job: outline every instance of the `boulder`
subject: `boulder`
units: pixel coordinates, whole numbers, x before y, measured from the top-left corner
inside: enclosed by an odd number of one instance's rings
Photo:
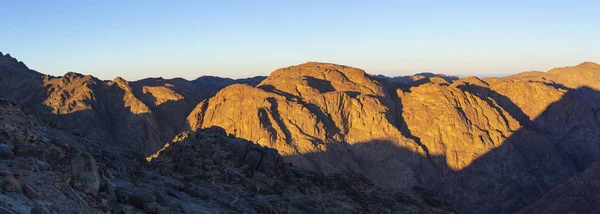
[[[262,156],[259,152],[255,151],[251,151],[247,153],[244,158],[243,163],[248,165],[252,168],[250,169],[256,169],[258,166],[262,158]]]
[[[83,152],[78,152],[71,160],[71,172],[72,180],[76,182],[76,184],[80,185],[86,193],[94,195],[98,194],[100,182],[100,178],[98,172],[98,168],[94,159],[91,154]]]
[[[129,201],[129,199],[133,194],[133,189],[127,188],[123,188],[116,191],[116,195],[119,202],[121,202],[125,203]]]
[[[156,202],[160,204],[163,204],[168,203],[168,199],[169,200],[167,196],[162,192],[156,192]]]
[[[2,188],[6,191],[11,192],[15,192],[19,193],[23,192],[22,185],[21,181],[12,175],[6,175],[4,176],[5,182]]]
[[[48,210],[48,208],[41,206],[38,205],[34,206],[31,210],[31,214],[48,214],[52,213]]]
[[[112,213],[119,213],[117,214],[125,213],[129,213],[132,211],[132,207],[127,205],[122,204],[115,202],[110,202],[108,205]]]
[[[229,142],[231,142],[229,146],[230,146],[232,152],[236,160],[241,161],[242,161],[247,151],[246,148],[247,147],[246,143],[240,140],[232,140]]]
[[[9,145],[5,144],[0,144],[0,159],[6,160],[9,159],[14,159],[15,157],[15,156],[12,150]]]
[[[167,192],[168,195],[181,200],[187,200],[191,198],[191,196],[187,194],[186,193],[171,189],[168,189]]]
[[[45,161],[48,152],[44,150],[37,146],[29,144],[22,144],[20,145],[15,145],[14,152],[15,156],[26,157],[34,157],[40,160],[41,160]]]
[[[22,144],[26,142],[26,137],[24,135],[20,134],[15,134],[13,139],[13,143],[18,144]]]
[[[280,162],[281,156],[276,152],[269,151],[264,154],[260,163],[257,168],[257,170],[268,175],[270,175],[280,164]]]
[[[190,185],[186,185],[185,192],[189,194],[190,196],[202,199],[203,200],[209,200],[213,194],[213,192],[209,189],[205,187],[202,187],[197,185],[189,184]]]
[[[123,188],[125,189],[119,189],[116,194],[119,202],[126,203],[144,210],[144,204],[149,203],[155,203],[156,201],[156,195],[155,197],[152,190],[143,188],[135,189]]]
[[[253,177],[254,179],[264,183],[268,186],[271,187],[275,185],[276,181],[272,179],[271,179],[266,175],[265,174],[260,172],[261,171],[256,171],[253,173]]]
[[[41,193],[34,187],[30,185],[26,184],[22,186],[23,187],[27,196],[32,199],[37,199],[41,197]]]
[[[143,210],[151,214],[164,214],[169,213],[169,209],[168,207],[164,207],[160,205],[157,203],[145,203],[143,206]]]
[[[155,203],[156,201],[156,197],[152,191],[148,189],[136,189],[133,194],[129,197],[129,203],[139,208],[144,208],[143,205],[146,204],[151,203]]]

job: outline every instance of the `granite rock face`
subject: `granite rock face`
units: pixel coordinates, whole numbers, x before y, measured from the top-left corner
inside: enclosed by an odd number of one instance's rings
[[[39,74],[7,54],[0,57],[0,97],[16,102],[1,101],[5,106],[22,105],[26,111],[5,108],[4,112],[22,112],[2,117],[3,140],[0,145],[0,161],[11,162],[28,158],[32,169],[51,172],[53,164],[70,165],[72,155],[89,153],[97,163],[99,182],[96,198],[104,199],[79,208],[127,212],[135,209],[156,214],[169,209],[190,211],[202,207],[213,213],[220,210],[239,211],[243,207],[253,207],[255,212],[286,209],[292,212],[345,212],[382,211],[418,212],[432,208],[442,212],[455,210],[466,213],[486,213],[595,211],[594,200],[588,197],[596,188],[592,181],[600,153],[600,65],[589,62],[574,66],[553,69],[547,72],[525,72],[501,78],[456,77],[425,73],[404,77],[373,76],[360,69],[335,64],[311,62],[276,70],[268,76],[236,81],[213,77],[202,77],[194,81],[154,78],[131,82],[118,78],[110,82],[75,73],[57,77]],[[94,173],[81,181],[70,172],[64,172],[68,186],[60,189],[63,195],[79,202],[92,199],[83,196],[96,194]],[[28,183],[27,176],[11,171],[4,176],[3,187],[12,194],[24,194],[32,198],[44,198],[45,188]],[[260,201],[252,201],[241,194],[262,194]],[[573,207],[581,197],[588,201],[580,207]],[[397,201],[409,201],[407,206],[398,206]],[[314,201],[310,194],[323,202]],[[337,209],[332,211],[325,203]]]
[[[436,75],[426,75],[403,79],[372,77],[360,69],[325,63],[308,63],[276,70],[256,87],[237,85],[226,87],[213,97],[200,103],[187,118],[189,130],[214,126],[223,127],[227,133],[242,137],[281,151],[285,160],[303,167],[329,173],[345,171],[362,174],[381,186],[405,188],[414,185],[423,185],[438,191],[464,212],[513,212],[538,199],[553,187],[564,182],[571,176],[583,170],[598,159],[598,131],[596,115],[600,101],[596,89],[600,74],[600,67],[593,63],[583,63],[577,66],[554,69],[548,72],[528,72],[502,78],[481,79],[473,77],[459,79]]]

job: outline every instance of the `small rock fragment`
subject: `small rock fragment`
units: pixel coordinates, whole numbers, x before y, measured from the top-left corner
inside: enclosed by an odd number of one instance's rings
[[[12,150],[9,145],[5,144],[0,144],[0,159],[6,160],[9,159],[14,159],[15,157],[15,156]]]

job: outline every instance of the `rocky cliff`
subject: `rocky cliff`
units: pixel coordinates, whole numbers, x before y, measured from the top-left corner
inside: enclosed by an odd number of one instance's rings
[[[276,70],[256,87],[237,85],[226,87],[213,97],[199,104],[188,117],[187,122],[191,130],[213,126],[223,127],[230,134],[253,140],[262,145],[278,149],[285,155],[286,160],[306,168],[314,169],[327,173],[346,171],[363,174],[379,185],[403,188],[419,184],[438,190],[464,212],[513,212],[536,200],[549,190],[597,160],[598,145],[596,113],[598,101],[595,89],[600,73],[599,65],[592,63],[583,63],[577,66],[554,69],[548,72],[528,72],[502,78],[481,79],[473,77],[459,79],[430,75],[402,81],[370,76],[360,69],[325,63],[308,63]]]
[[[92,76],[69,72],[62,76],[56,77],[42,74],[28,68],[24,63],[20,62],[8,55],[1,54],[0,59],[0,97],[18,102],[32,109],[33,113],[42,119],[60,128],[91,139],[106,141],[144,155],[148,155],[155,152],[181,132],[185,124],[185,119],[195,106],[212,93],[212,86],[202,87],[201,83],[195,83],[182,79],[169,79],[153,78],[130,82],[120,78],[116,78],[112,81],[103,81]]]
[[[231,140],[215,139],[209,141],[226,142],[218,150],[228,151],[233,160],[245,162],[247,152],[235,155],[239,148],[259,148],[248,161],[255,161],[242,170],[252,172],[280,166],[280,160],[335,180],[335,174],[363,176],[381,188],[408,193],[435,191],[426,195],[444,198],[461,213],[503,213],[540,211],[544,209],[565,211],[571,209],[579,193],[552,208],[545,205],[559,201],[563,192],[572,190],[571,186],[588,182],[576,176],[593,177],[594,165],[600,158],[600,75],[600,65],[589,62],[574,66],[553,69],[547,72],[531,71],[500,78],[457,77],[429,74],[391,78],[371,75],[360,69],[335,64],[311,62],[274,71],[267,77],[236,81],[228,79],[205,77],[191,82],[181,79],[148,79],[132,82],[118,78],[112,81],[102,81],[90,76],[68,73],[61,77],[53,77],[35,72],[8,55],[1,55],[0,64],[0,96],[23,104],[49,126],[83,139],[85,148],[92,145],[149,156],[153,169],[183,176],[196,173],[201,167],[195,158],[202,156],[207,148],[194,146],[206,141],[197,139],[202,130],[213,127],[222,127],[221,135],[231,135],[252,141],[261,146],[240,147]],[[349,207],[346,211],[371,211],[366,207],[347,205],[358,199],[335,196],[339,206]],[[381,211],[399,210],[384,204],[374,206]],[[281,203],[270,204],[274,210],[280,210]],[[268,178],[276,180],[288,175],[279,174]],[[330,194],[319,188],[318,197]],[[246,201],[239,206],[255,206]],[[262,166],[262,160],[275,161]],[[285,202],[294,200],[280,195]],[[339,195],[340,189],[329,189]],[[319,210],[331,211],[320,205]],[[596,209],[588,205],[583,210]],[[286,185],[300,185],[289,181]]]

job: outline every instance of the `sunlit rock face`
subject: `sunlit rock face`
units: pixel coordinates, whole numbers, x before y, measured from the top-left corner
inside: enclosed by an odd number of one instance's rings
[[[85,75],[69,72],[60,77],[55,77],[41,74],[29,69],[23,64],[8,56],[3,55],[0,66],[0,95],[5,98],[17,101],[32,109],[33,113],[39,116],[50,123],[83,137],[103,142],[112,142],[122,148],[132,150],[138,153],[146,155],[154,153],[181,131],[186,117],[191,110],[203,99],[207,97],[207,93],[197,86],[185,80],[155,80],[147,79],[134,82],[129,82],[121,78],[117,78],[112,81],[103,81],[89,75]]]
[[[418,162],[421,155],[425,155],[424,150],[414,141],[403,136],[394,124],[394,112],[393,99],[382,85],[362,70],[345,66],[322,63],[308,63],[276,70],[256,87],[244,85],[232,85],[222,90],[210,99],[199,104],[187,119],[190,129],[218,126],[222,127],[229,133],[278,150],[292,162],[303,167],[329,172],[351,171],[364,174],[379,182],[397,186],[411,186],[417,184],[412,171],[408,168],[409,162]],[[396,158],[397,152],[369,145],[374,140],[387,142],[394,147],[406,149],[405,155]],[[379,176],[383,170],[391,176]],[[359,159],[353,158],[353,154],[361,154]],[[382,147],[389,146],[383,143]]]
[[[426,83],[419,86],[410,88],[410,92],[398,91],[402,106],[402,115],[411,134],[419,138],[422,144],[428,148],[430,155],[437,156],[445,156],[445,161],[437,164],[446,164],[450,169],[459,170],[469,166],[476,159],[501,145],[516,130],[520,127],[517,121],[484,92],[471,92],[467,89],[477,90],[479,86],[484,88],[488,85],[476,78],[459,81],[451,84],[442,79],[434,78],[430,83]]]
[[[488,212],[494,210],[502,212],[513,212],[536,200],[552,187],[562,182],[597,159],[594,155],[599,151],[595,117],[595,90],[600,72],[596,63],[584,63],[578,66],[555,69],[549,72],[528,72],[502,78],[481,79],[473,77],[459,79],[433,75],[420,78],[395,79],[370,76],[360,69],[325,63],[308,63],[276,70],[256,87],[233,85],[222,90],[213,97],[200,103],[187,118],[188,127],[192,130],[220,125],[229,133],[281,151],[288,161],[304,167],[328,172],[349,171],[363,174],[379,184],[400,187],[421,184],[435,188],[467,212]],[[577,113],[576,108],[584,110]]]
[[[384,102],[389,101],[384,89],[366,75],[363,70],[330,64],[311,63],[282,69],[276,71],[256,87],[244,85],[235,85],[225,88],[212,98],[198,106],[188,118],[191,129],[219,124],[229,132],[237,136],[255,139],[263,144],[277,148],[285,154],[307,153],[321,151],[326,142],[347,142],[351,144],[373,139],[399,138],[400,134],[391,124],[386,117],[388,110]]]
[[[0,200],[2,213],[123,213],[125,209],[129,213],[275,213],[280,212],[303,213],[451,213],[454,209],[433,191],[420,187],[405,190],[380,188],[363,176],[349,173],[329,175],[284,164],[276,150],[258,145],[246,140],[229,135],[219,127],[181,133],[169,147],[158,153],[152,161],[148,162],[126,150],[121,150],[104,143],[100,143],[48,126],[34,116],[26,113],[26,108],[13,102],[0,99],[0,152],[2,191]]]
[[[595,192],[596,186],[587,183],[594,178],[594,163],[600,161],[600,65],[588,62],[575,66],[553,69],[547,72],[526,72],[501,78],[456,77],[428,74],[391,78],[370,75],[360,69],[335,64],[311,62],[276,70],[268,76],[238,81],[246,84],[235,84],[235,80],[210,77],[193,80],[153,78],[132,82],[119,78],[109,81],[70,72],[59,78],[37,73],[11,57],[2,55],[0,59],[0,97],[16,101],[53,126],[69,131],[82,139],[145,155],[154,154],[182,131],[194,131],[215,126],[222,127],[226,133],[278,150],[285,160],[298,166],[327,173],[346,172],[361,174],[382,187],[411,188],[416,185],[435,190],[462,213],[500,213],[550,211],[561,212],[570,209],[572,198],[561,199],[561,193],[584,186]],[[585,210],[596,209],[586,205]],[[215,80],[214,84],[201,85]]]

